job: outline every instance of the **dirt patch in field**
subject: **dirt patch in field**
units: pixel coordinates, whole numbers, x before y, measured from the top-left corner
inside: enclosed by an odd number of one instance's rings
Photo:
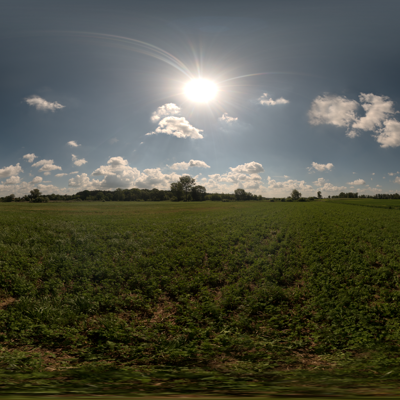
[[[0,299],[0,309],[4,309],[5,308],[9,305],[13,303],[16,299],[12,297],[9,297],[5,299]]]

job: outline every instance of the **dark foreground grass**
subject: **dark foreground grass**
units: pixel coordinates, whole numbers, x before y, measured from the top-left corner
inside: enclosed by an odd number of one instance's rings
[[[230,203],[100,203],[0,204],[0,393],[153,394],[193,393],[258,395],[263,393],[331,395],[399,393],[400,279],[400,211],[394,208],[356,207],[340,201],[301,203],[238,202]]]

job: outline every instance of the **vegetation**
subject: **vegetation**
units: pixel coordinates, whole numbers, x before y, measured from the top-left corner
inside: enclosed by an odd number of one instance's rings
[[[229,393],[296,389],[299,393],[339,391],[381,386],[396,388],[398,381],[400,280],[399,213],[400,201],[390,200],[393,209],[354,205],[373,200],[286,202],[88,203],[3,204],[1,208],[0,257],[0,371],[7,384],[0,384],[0,393],[13,392],[24,384],[28,391],[43,390],[43,385],[63,393],[82,388],[82,393],[102,393],[104,385],[120,393],[138,389],[161,393],[163,384],[170,391],[200,392],[218,390]]]

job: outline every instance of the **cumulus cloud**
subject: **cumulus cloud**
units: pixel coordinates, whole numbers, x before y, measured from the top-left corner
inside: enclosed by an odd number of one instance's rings
[[[175,136],[179,138],[183,138],[202,139],[203,137],[201,134],[202,130],[198,129],[193,126],[183,117],[178,117],[171,116],[163,118],[160,122],[158,126],[155,131],[145,134],[148,135],[155,135],[159,133],[163,133]]]
[[[262,164],[252,161],[253,162],[242,164],[244,165],[239,165],[236,167],[230,167],[230,171],[237,173],[256,174],[263,172],[264,172],[264,168],[263,168]]]
[[[151,121],[155,122],[159,121],[162,117],[168,116],[175,115],[179,114],[181,110],[176,104],[172,103],[167,103],[162,106],[158,107],[156,111],[152,114]]]
[[[319,186],[324,186],[322,185],[326,182],[324,178],[318,178],[317,180],[313,182],[314,185]]]
[[[72,178],[69,179],[69,181],[68,186],[74,188],[80,188],[88,190],[94,190],[99,188],[101,183],[97,180],[90,180],[89,176],[85,173],[80,174],[82,175],[76,175],[76,177]]]
[[[248,190],[261,190],[266,188],[262,184],[262,177],[254,171],[264,172],[258,167],[262,165],[257,163],[257,166],[253,166],[251,162],[231,169],[228,173],[220,174],[214,174],[208,175],[208,181],[203,177],[202,182],[207,188],[207,190],[222,192],[232,192],[239,187]]]
[[[76,141],[69,141],[67,144],[72,147],[78,147],[82,145],[76,143]]]
[[[350,100],[345,97],[329,95],[323,95],[314,99],[311,105],[311,108],[308,113],[309,121],[311,125],[330,124],[339,127],[349,127],[351,123],[356,120],[356,114],[355,112],[359,106],[358,102],[354,100]]]
[[[379,144],[384,148],[400,146],[400,122],[392,117],[398,113],[394,108],[394,103],[390,98],[384,95],[380,96],[372,94],[360,93],[359,98],[360,103],[354,100],[349,100],[345,97],[329,95],[319,96],[312,102],[309,114],[309,121],[311,125],[330,124],[340,127],[346,127],[347,131],[346,135],[352,139],[360,135],[360,131],[371,131]],[[359,118],[356,114],[356,110],[360,105],[363,109],[366,115]]]
[[[326,183],[321,187],[321,191],[335,192],[339,192],[344,190],[347,188],[344,186],[336,186],[330,183]]]
[[[335,166],[331,163],[323,164],[319,164],[315,162],[313,162],[311,167],[307,167],[308,170],[311,171],[314,169],[320,172],[327,171],[325,170],[330,170]]]
[[[140,176],[140,171],[135,168],[128,165],[128,161],[119,156],[115,157],[111,157],[108,161],[106,165],[101,166],[95,170],[92,174],[94,176],[104,176],[104,179],[98,184],[103,188],[120,188],[133,187],[135,182]]]
[[[56,174],[55,177],[60,177],[69,175],[66,173],[58,173],[60,174]]]
[[[364,185],[365,183],[366,182],[362,179],[357,179],[359,180],[356,180],[352,182],[348,182],[349,185]]]
[[[400,183],[400,177],[396,177],[395,181],[393,182],[397,183]],[[377,186],[378,186],[378,185],[377,184]]]
[[[238,121],[238,119],[237,117],[233,117],[229,116],[227,112],[225,112],[219,119],[222,123],[230,125]]]
[[[378,96],[371,93],[369,94],[361,93],[359,96],[360,103],[366,114],[365,116],[360,118],[353,124],[352,129],[360,129],[366,131],[373,131],[377,128],[381,127],[384,120],[395,113],[393,101],[392,101],[386,96]]]
[[[87,162],[84,158],[80,159],[78,159],[78,157],[76,155],[72,154],[72,160],[74,164],[75,165],[79,167],[87,163]]]
[[[80,173],[77,171],[72,171],[74,172],[70,172],[69,175],[72,175]]]
[[[390,119],[383,122],[384,127],[382,129],[378,130],[378,134],[375,136],[378,143],[380,143],[381,147],[384,148],[392,147],[396,147],[400,146],[400,122],[394,119]]]
[[[21,167],[19,163],[18,162],[15,166],[11,165],[7,167],[2,167],[4,168],[0,169],[0,178],[14,176],[14,175],[18,175],[19,173],[24,172]]]
[[[37,110],[44,111],[50,111],[54,112],[55,110],[64,108],[65,106],[62,105],[56,101],[54,102],[49,102],[42,98],[36,95],[33,95],[25,99],[26,103],[31,106],[34,106]]]
[[[69,179],[69,187],[74,188],[93,190],[99,189],[133,188],[131,187],[168,189],[171,183],[179,179],[179,175],[174,172],[170,174],[163,174],[160,168],[150,169],[146,169],[141,172],[137,169],[129,166],[128,161],[119,156],[117,157],[112,157],[108,160],[107,165],[102,165],[91,174],[97,176],[103,176],[102,180],[91,179],[87,174],[81,174]]]
[[[36,176],[36,177],[32,179],[31,183],[37,184],[35,183],[41,183],[43,180],[43,178],[39,176]]]
[[[258,100],[259,104],[264,105],[271,106],[283,104],[287,104],[290,102],[282,97],[275,100],[271,99],[273,98],[268,98],[268,94],[266,93],[264,93]]]
[[[27,154],[23,156],[23,159],[27,160],[30,163],[32,163],[37,156],[33,153],[29,153],[31,154]]]
[[[141,173],[139,178],[137,179],[135,183],[138,188],[151,188],[156,187],[161,189],[165,189],[169,188],[171,183],[178,180],[180,176],[175,173],[169,174],[163,174],[159,168],[154,169],[146,169]]]
[[[6,180],[5,184],[8,185],[13,185],[21,183],[19,182],[21,181],[19,176],[12,176]]]
[[[211,167],[204,162],[205,161],[195,160],[191,160],[188,162],[183,162],[175,163],[170,166],[167,166],[171,169],[176,170],[187,170],[192,167],[203,168],[209,168]]]
[[[277,181],[268,176],[268,188],[271,189],[286,189],[287,191],[295,189],[300,190],[306,190],[304,191],[314,190],[311,185],[306,184],[305,180],[300,181],[296,180],[289,180],[281,182],[277,182]]]
[[[49,175],[51,171],[56,170],[62,170],[62,168],[60,166],[54,165],[54,160],[47,160],[43,159],[31,165],[34,167],[42,167],[38,170],[43,173],[44,171],[45,175]]]

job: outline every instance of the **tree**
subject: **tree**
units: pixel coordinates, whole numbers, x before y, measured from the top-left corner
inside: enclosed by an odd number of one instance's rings
[[[318,191],[317,194],[318,199],[321,199],[322,198],[321,191]]]
[[[188,175],[186,175],[179,178],[179,181],[182,186],[182,189],[185,193],[185,199],[187,200],[188,193],[191,191],[195,183],[195,179]]]
[[[173,195],[178,201],[182,200],[184,194],[182,185],[180,181],[172,183],[171,184],[171,191]]]
[[[238,200],[246,200],[246,196],[247,194],[244,189],[239,188],[234,191],[234,193],[237,201]]]
[[[15,200],[15,196],[14,194],[10,194],[10,195],[5,197],[5,201],[8,202],[14,202]]]
[[[192,188],[192,193],[191,191],[192,197],[192,199],[196,201],[204,201],[205,199],[206,193],[206,189],[204,186],[198,185],[193,187]]]
[[[40,197],[42,194],[39,189],[35,188],[30,191],[30,197],[34,200]]]
[[[301,194],[298,190],[294,189],[293,190],[291,193],[291,196],[292,200],[299,200],[301,198]]]

